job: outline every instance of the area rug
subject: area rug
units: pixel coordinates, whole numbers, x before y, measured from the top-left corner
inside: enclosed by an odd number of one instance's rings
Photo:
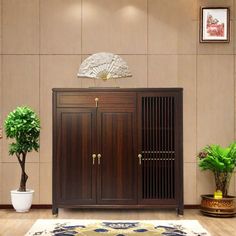
[[[79,235],[84,236],[129,236],[133,235],[148,236],[156,235],[155,236],[161,235],[170,236],[210,236],[210,234],[200,225],[198,221],[194,220],[184,220],[168,221],[164,220],[152,221],[142,221],[134,220],[130,221],[124,220],[125,221],[117,220],[118,221],[110,220],[76,220],[64,219],[48,220],[38,219],[35,223],[25,236],[47,236],[75,236]]]

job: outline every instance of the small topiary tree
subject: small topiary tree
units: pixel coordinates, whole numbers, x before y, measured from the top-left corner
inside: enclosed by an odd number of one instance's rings
[[[28,107],[25,106],[21,107],[17,107],[14,111],[10,112],[5,121],[4,126],[7,139],[8,137],[16,140],[9,145],[9,155],[16,155],[21,168],[21,177],[20,186],[18,191],[25,192],[26,190],[26,184],[28,177],[25,171],[25,165],[26,157],[27,153],[33,151],[33,150],[38,151],[39,147],[40,123],[40,121],[36,113]]]

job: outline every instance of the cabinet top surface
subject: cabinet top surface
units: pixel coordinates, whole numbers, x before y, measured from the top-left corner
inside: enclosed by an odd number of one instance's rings
[[[68,91],[75,92],[122,92],[120,91],[127,92],[148,92],[167,91],[181,91],[184,89],[182,88],[177,87],[173,88],[112,88],[96,87],[93,87],[89,88],[52,88],[53,92],[70,92]]]

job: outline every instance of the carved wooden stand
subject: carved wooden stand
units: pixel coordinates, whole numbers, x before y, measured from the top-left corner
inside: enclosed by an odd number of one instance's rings
[[[217,217],[232,217],[236,215],[236,197],[232,196],[229,196],[225,198],[219,199],[214,199],[213,195],[209,194],[210,195],[201,195],[202,198],[201,203],[201,212],[205,215]]]

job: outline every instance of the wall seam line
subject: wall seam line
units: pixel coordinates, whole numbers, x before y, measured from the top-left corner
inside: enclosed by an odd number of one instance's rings
[[[199,49],[199,37],[198,35],[196,42],[196,57],[195,61],[196,69],[196,86],[195,90],[196,96],[196,109],[195,107],[196,115],[196,122],[195,126],[196,130],[195,136],[196,140],[196,144],[195,151],[197,155],[198,145],[198,61],[199,53],[198,55]],[[196,167],[195,165],[196,173],[196,180],[195,199],[196,204],[198,200],[198,191],[198,175],[197,177],[198,165],[196,161]],[[195,28],[196,26],[196,30],[198,33],[199,35],[199,20],[201,19],[198,19]],[[197,5],[197,11],[199,10],[198,3]]]
[[[232,23],[231,26],[232,31],[231,33],[232,37],[231,39],[233,42],[233,75],[234,89],[233,87],[234,91],[234,104],[233,102],[234,106],[234,141],[236,138],[236,120],[235,122],[236,114],[236,106],[235,108],[236,103],[235,98],[236,100],[236,87],[235,89],[236,83],[235,78],[236,73],[235,68],[236,70],[235,65],[235,42],[234,44],[235,36],[235,31],[234,33],[235,27],[235,20],[233,15],[233,20],[230,22]],[[234,191],[234,196],[236,193],[236,185],[235,181],[236,173],[234,176],[234,187],[233,185]],[[235,15],[235,0],[233,2],[233,12]]]
[[[39,6],[38,15],[38,27],[39,31],[38,38],[39,36],[38,49],[38,67],[39,65],[38,70],[39,70],[38,74],[39,76],[38,80],[39,88],[39,117],[41,117],[41,105],[40,107],[41,101],[40,103],[41,97],[41,55],[40,57],[41,49],[41,0],[39,0],[39,3],[38,8]],[[39,149],[39,182],[39,205],[41,202],[41,196],[40,192],[41,188],[41,180],[40,176],[41,168],[41,149]],[[41,144],[41,135],[40,137],[40,146]]]
[[[3,95],[3,58],[2,54],[3,46],[3,32],[2,28],[3,24],[3,5],[2,0],[0,1],[1,7],[1,40],[1,73],[1,81],[0,79],[1,87],[1,91],[0,96],[1,102],[0,100],[1,112],[1,124],[0,124],[2,128],[2,133],[4,132],[3,123],[3,101],[2,103]],[[2,156],[3,158],[3,139],[1,139],[1,153],[0,151],[1,158],[0,156],[1,163],[0,172],[1,180],[3,179]],[[0,194],[1,198],[0,202],[3,203],[2,198],[3,200],[3,181],[1,181],[0,189]]]
[[[80,64],[82,64],[82,60],[84,59],[82,59],[83,51],[83,0],[81,0],[81,44],[80,59]],[[76,78],[80,80],[80,85],[81,89],[83,87],[82,84],[82,79],[80,78]]]

